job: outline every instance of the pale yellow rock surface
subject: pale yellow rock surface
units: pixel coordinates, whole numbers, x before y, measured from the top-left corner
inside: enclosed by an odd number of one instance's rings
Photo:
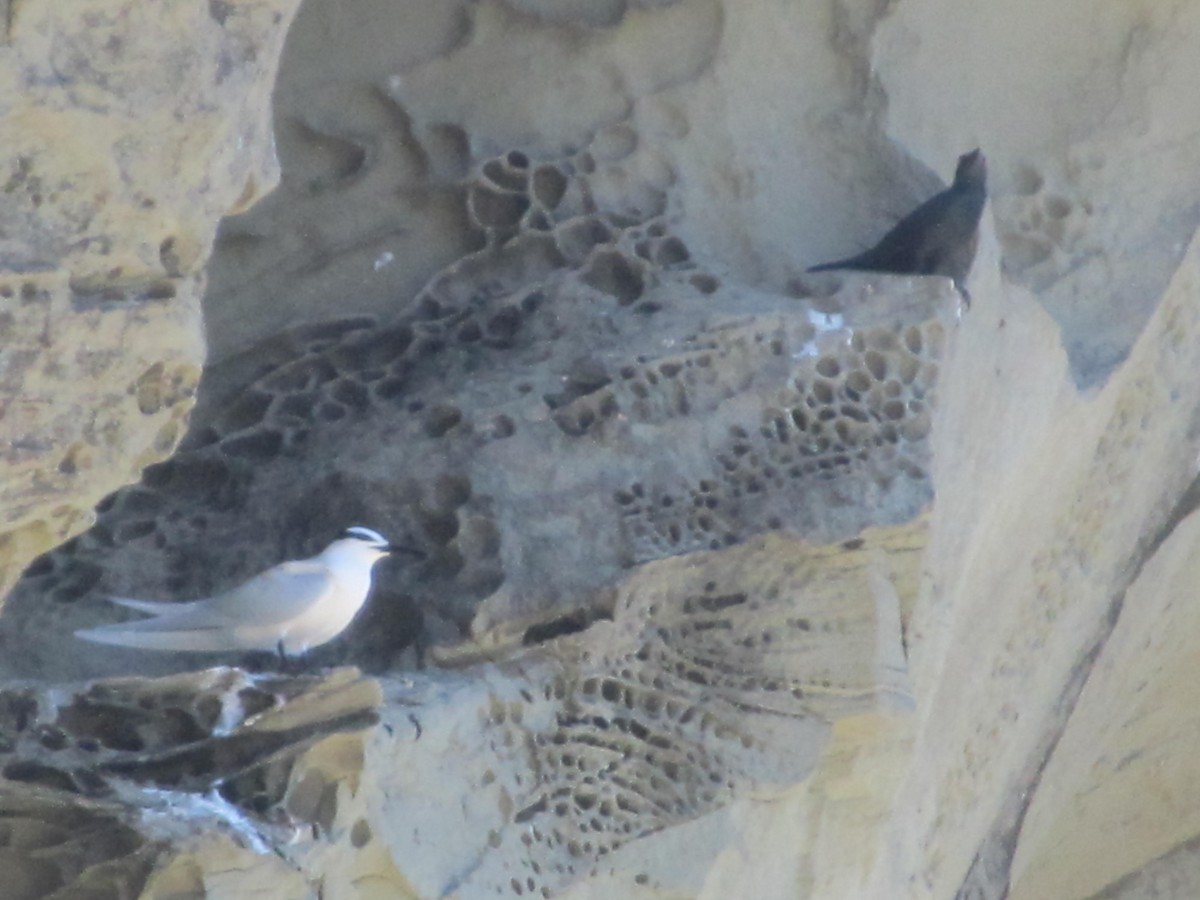
[[[1197,792],[1200,779],[1196,755],[1178,751],[1200,724],[1200,689],[1194,677],[1200,657],[1196,644],[1198,605],[1193,601],[1200,578],[1200,518],[1193,514],[1184,519],[1143,568],[1124,598],[1120,623],[1100,654],[1070,722],[1043,775],[1023,829],[1023,839],[1014,862],[1013,898],[1089,897],[1200,836]]]
[[[0,213],[0,332],[4,353],[0,366],[0,440],[5,474],[0,481],[0,597],[33,558],[83,530],[95,520],[90,510],[107,494],[135,478],[145,466],[168,455],[182,436],[205,354],[199,303],[218,218],[252,203],[278,179],[268,109],[279,53],[295,5],[294,1],[145,4],[103,0],[77,3],[15,2],[5,4],[0,62],[0,96],[5,97],[0,140],[5,200]]]
[[[286,900],[305,898],[310,895],[303,877],[277,858],[240,845],[227,836],[207,836],[180,843],[178,854],[150,877],[139,896],[143,900],[170,900],[177,897],[276,897]]]
[[[740,798],[730,807],[735,823],[721,853],[703,873],[703,888],[694,895],[707,900],[743,895],[761,897],[856,897],[865,895],[865,879],[882,851],[883,825],[888,821],[891,803],[911,750],[912,717],[894,713],[848,717],[836,722],[814,776],[805,783],[773,799]]]
[[[1200,397],[1190,396],[1199,320],[1197,249],[1192,248],[1127,362],[1093,398],[1078,397],[1069,385],[1060,354],[1039,357],[1034,340],[971,340],[998,331],[1023,335],[1030,312],[979,305],[948,365],[947,414],[980,421],[980,432],[1008,429],[1009,459],[992,463],[990,477],[944,465],[930,548],[930,575],[910,633],[910,655],[922,713],[909,774],[893,809],[889,859],[876,871],[873,896],[951,896],[965,880],[990,897],[1007,881],[1007,855],[1013,842],[1026,859],[1051,853],[1065,835],[1020,830],[1026,803],[1035,802],[1043,765],[1077,772],[1078,758],[1066,756],[1058,738],[1075,708],[1076,693],[1092,672],[1092,658],[1107,644],[1115,616],[1124,615],[1130,581],[1172,526],[1172,508],[1183,502],[1200,454],[1193,423]],[[1020,424],[980,413],[1002,407],[993,398],[1010,391],[1009,370],[1032,382],[1018,395],[1029,401],[1030,419]],[[941,517],[975,509],[970,529],[947,529]],[[1100,839],[1074,836],[1094,847]],[[1113,825],[1092,819],[1097,830]]]
[[[385,728],[368,747],[367,769],[379,772],[370,807],[383,839],[422,896],[553,895],[595,876],[610,889],[580,887],[580,896],[613,896],[640,889],[692,895],[703,887],[710,858],[728,840],[736,858],[740,827],[757,827],[744,808],[732,824],[716,813],[733,801],[776,796],[813,772],[811,826],[772,844],[814,845],[812,856],[798,864],[813,881],[837,883],[873,856],[866,851],[855,869],[825,869],[818,848],[860,836],[859,821],[876,821],[899,767],[857,774],[854,769],[897,742],[911,709],[901,642],[901,596],[915,588],[923,528],[868,529],[857,548],[813,545],[772,534],[726,550],[685,555],[646,565],[617,585],[611,620],[494,665],[466,669],[453,679],[421,676],[391,692]],[[776,889],[788,888],[791,879],[776,876]]]

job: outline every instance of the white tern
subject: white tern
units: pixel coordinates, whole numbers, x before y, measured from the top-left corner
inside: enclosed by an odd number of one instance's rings
[[[154,617],[78,630],[74,636],[91,642],[156,650],[207,652],[263,650],[279,652],[281,656],[295,656],[328,642],[345,630],[364,604],[370,590],[373,565],[391,552],[402,551],[421,556],[420,551],[389,543],[382,535],[366,527],[352,526],[315,557],[281,563],[220,594],[204,599],[176,603],[109,597],[109,601]]]

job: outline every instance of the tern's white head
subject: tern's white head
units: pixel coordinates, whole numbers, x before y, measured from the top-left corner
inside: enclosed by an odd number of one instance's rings
[[[342,535],[328,546],[321,555],[332,562],[353,565],[370,567],[377,561],[395,550],[404,548],[395,547],[380,534],[372,529],[361,526],[353,526],[345,530]]]

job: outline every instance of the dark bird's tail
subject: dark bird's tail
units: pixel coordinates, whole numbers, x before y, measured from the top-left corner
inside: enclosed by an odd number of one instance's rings
[[[821,264],[809,267],[806,271],[810,273],[840,269],[860,269],[869,267],[869,260],[865,258],[864,254]]]
[[[810,273],[832,270],[845,267],[847,261],[838,261],[826,263],[808,267],[806,271]]]

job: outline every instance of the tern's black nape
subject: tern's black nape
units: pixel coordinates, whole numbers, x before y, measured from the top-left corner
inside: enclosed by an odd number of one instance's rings
[[[376,547],[383,549],[389,545],[389,541],[379,533],[369,528],[362,526],[353,526],[346,528],[341,537],[343,538],[357,539]]]

